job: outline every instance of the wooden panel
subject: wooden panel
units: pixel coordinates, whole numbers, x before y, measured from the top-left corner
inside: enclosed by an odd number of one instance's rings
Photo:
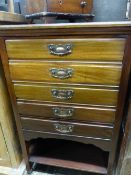
[[[21,2],[21,8],[24,10],[25,14],[31,14],[41,12],[46,11],[46,0],[36,0],[38,1],[30,0],[21,0],[20,4]]]
[[[12,106],[10,102],[10,99],[6,85],[4,74],[2,67],[1,61],[0,63],[0,123],[1,129],[3,132],[3,138],[4,139],[0,138],[0,149],[2,144],[5,144],[7,150],[4,152],[3,150],[2,154],[5,154],[5,158],[6,160],[9,159],[8,161],[11,167],[16,169],[18,168],[20,164],[22,159],[21,156],[21,152],[19,146],[20,146],[19,143],[17,133],[15,128],[16,128],[15,124],[14,115],[12,110]],[[4,165],[4,159],[2,163],[2,161],[0,161],[0,166],[7,166],[7,164]],[[8,152],[8,156],[7,154]],[[2,143],[3,142],[5,143]]]
[[[126,43],[124,59],[123,63],[123,67],[121,80],[119,94],[118,98],[117,111],[116,115],[114,131],[113,133],[112,146],[111,145],[112,153],[110,155],[109,159],[109,163],[108,170],[109,174],[112,174],[117,165],[118,151],[117,151],[119,140],[119,136],[120,132],[121,124],[127,118],[122,118],[125,117],[126,117],[125,114],[126,107],[128,106],[127,103],[127,96],[129,91],[128,91],[131,75],[130,77],[131,69],[131,36],[128,36],[127,42]]]
[[[12,62],[11,60],[10,65],[11,78],[14,80],[31,81],[40,81],[53,82],[58,83],[56,82],[67,83],[81,83],[86,84],[90,83],[95,84],[117,85],[119,85],[121,73],[121,65],[110,64],[106,63],[107,64],[102,64],[97,63],[95,64],[83,62],[84,63],[74,62],[76,63],[68,62],[40,62],[28,61],[30,62],[24,61],[20,62],[18,61]],[[61,69],[67,70],[68,68],[72,70],[72,76],[68,78],[64,79],[56,78],[52,77],[51,71],[50,71],[52,68]]]
[[[75,137],[72,135],[64,135],[56,133],[50,133],[35,131],[23,130],[24,137],[26,141],[30,141],[32,139],[42,138],[45,139],[49,138],[50,139],[57,139],[62,140],[60,139],[64,140],[63,139],[65,140],[72,141],[80,142],[86,144],[92,144],[96,146],[101,148],[102,150],[106,151],[110,151],[111,144],[111,140],[105,139],[107,140],[94,138],[88,137],[90,138],[85,137],[87,138],[81,137]]]
[[[8,11],[12,13],[15,13],[14,4],[14,0],[8,0]]]
[[[4,138],[3,131],[1,126],[1,122],[0,125],[0,166],[6,166],[10,167],[11,165],[10,159],[7,147],[6,146],[5,139]]]
[[[53,133],[59,133],[65,135],[81,136],[86,137],[91,137],[107,139],[111,139],[112,133],[113,126],[102,125],[88,124],[80,123],[82,124],[77,123],[65,122],[56,121],[46,120],[42,120],[26,118],[22,117],[21,120],[23,129],[37,131]],[[55,125],[60,125],[65,129],[60,129],[63,131],[59,131],[56,127]],[[69,132],[67,128],[65,127],[71,126],[72,128]]]
[[[0,42],[0,48],[2,64],[0,71],[3,71],[2,70],[3,66],[8,66],[4,69],[3,73],[3,81],[6,77],[6,81],[5,83],[1,82],[2,86],[4,84],[0,90],[4,90],[0,93],[2,98],[2,96],[3,96],[2,100],[0,100],[1,103],[0,106],[2,106],[2,110],[4,110],[3,121],[5,121],[6,116],[7,118],[7,119],[5,123],[6,124],[5,126],[6,136],[7,140],[6,141],[8,144],[9,145],[8,150],[10,150],[10,154],[12,158],[13,161],[12,164],[13,165],[14,165],[14,168],[17,168],[21,162],[20,158],[21,159],[23,157],[26,164],[27,171],[29,170],[29,166],[28,161],[24,138],[22,134],[21,126],[20,121],[20,117],[18,117],[17,107],[14,90],[10,77],[10,75],[8,65],[8,59],[5,44],[4,39],[1,39]],[[17,139],[20,140],[23,156],[21,157],[19,156],[21,156],[19,144],[17,143]],[[14,120],[14,116],[16,121],[17,127],[17,133],[16,130],[15,124]],[[6,91],[6,85],[8,85],[7,93]],[[10,112],[14,112],[12,116]],[[14,162],[17,162],[14,164],[13,162]],[[1,81],[2,79],[2,78],[0,78]],[[10,103],[11,100],[11,105]],[[9,109],[8,107],[9,104]],[[1,72],[0,73],[1,76]],[[15,126],[15,130],[14,128]]]
[[[87,36],[98,38],[99,36],[99,38],[103,36],[103,38],[105,37],[110,40],[110,39],[106,37],[113,37],[116,35],[119,36],[123,36],[123,41],[124,43],[120,46],[122,46],[120,50],[124,48],[126,37],[129,34],[131,34],[130,27],[131,26],[130,22],[125,21],[126,22],[118,22],[114,21],[116,22],[100,22],[78,23],[64,23],[54,24],[38,25],[40,24],[33,25],[35,24],[29,25],[12,25],[0,26],[0,36],[3,37],[11,37],[15,40],[18,36],[20,41],[20,37],[39,37],[44,38],[51,37],[56,38],[56,36],[60,38],[63,38],[63,34],[65,38],[71,38],[72,35],[72,41],[78,34],[77,39],[81,34],[81,38],[87,38]]]
[[[72,59],[76,60],[80,59],[87,60],[101,60],[99,61],[108,60],[114,61],[116,60],[118,61],[123,59],[124,47],[125,43],[125,39],[112,39],[106,38],[108,39],[104,39],[100,38],[102,39],[42,39],[14,40],[6,40],[6,44],[8,55],[10,59],[45,59],[43,58],[50,59],[54,59],[59,58],[60,60],[65,59],[67,60]],[[48,44],[71,44],[73,45],[72,54],[71,54],[67,56],[61,56],[63,57],[53,55],[49,53],[48,46]]]
[[[86,3],[87,1],[87,5],[83,8],[82,9],[81,4],[82,0],[65,0],[67,1],[61,0],[62,1],[54,0],[48,0],[47,3],[47,8],[49,12],[56,12],[71,13],[91,13],[93,2],[93,0],[85,0]]]
[[[49,101],[56,102],[75,103],[91,104],[98,105],[107,105],[116,106],[117,100],[118,90],[94,88],[90,87],[70,86],[63,86],[55,85],[49,86],[51,85],[32,84],[16,84],[14,85],[16,96],[17,98],[22,99],[34,100]],[[61,91],[59,90],[69,91],[69,90],[73,91],[73,95],[72,98],[68,99],[58,99],[54,97],[53,97],[51,92],[52,90],[56,90]]]
[[[31,156],[30,158],[30,162],[31,162],[35,163],[34,162],[45,165],[54,166],[63,168],[67,168],[72,170],[73,168],[73,170],[86,171],[89,173],[89,172],[98,173],[106,175],[107,173],[107,169],[104,167],[102,167],[92,164],[85,163],[73,161],[65,160],[51,158],[45,157],[35,156]]]
[[[21,23],[26,23],[26,20],[24,16],[19,14],[15,14],[7,12],[0,11],[0,22],[8,22]]]
[[[86,106],[77,106],[71,105],[73,106],[67,105],[52,104],[40,103],[24,101],[19,101],[17,102],[18,106],[18,112],[22,115],[27,116],[33,118],[37,118],[42,119],[46,118],[55,119],[63,119],[70,120],[89,121],[98,122],[109,123],[113,123],[115,118],[115,109],[111,108],[101,108]],[[73,110],[73,115],[70,117],[60,117],[55,115],[53,109],[55,109],[57,108],[61,110],[69,110],[69,109]]]

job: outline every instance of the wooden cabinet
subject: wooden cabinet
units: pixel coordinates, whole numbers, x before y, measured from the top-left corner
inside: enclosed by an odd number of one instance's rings
[[[21,143],[22,148],[28,171],[31,171],[30,162],[49,164],[56,166],[62,166],[70,169],[73,163],[75,169],[79,169],[102,174],[114,175],[118,140],[123,114],[125,99],[127,94],[128,80],[130,72],[131,58],[130,52],[131,48],[131,39],[130,32],[131,26],[130,22],[116,22],[112,23],[95,23],[73,24],[65,24],[13,26],[0,27],[0,31],[1,41],[0,39],[1,56],[9,91]],[[48,159],[39,155],[32,155],[28,147],[36,138],[51,139],[61,139],[73,141],[80,142],[97,146],[101,150],[109,154],[107,165],[101,167],[94,164],[76,164],[69,161],[56,160]]]

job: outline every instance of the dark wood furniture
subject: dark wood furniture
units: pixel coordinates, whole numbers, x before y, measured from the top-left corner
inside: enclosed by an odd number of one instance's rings
[[[117,173],[120,174],[130,174],[131,157],[130,153],[130,149],[131,139],[130,140],[131,134],[131,86],[129,85],[128,91],[129,90],[128,94],[129,94],[127,99],[126,102],[126,106],[127,110],[125,112],[125,117],[126,115],[124,122],[123,120],[124,125],[123,123],[123,128],[124,132],[123,137],[121,137],[122,140],[120,150],[119,159],[117,167]],[[131,81],[130,82],[131,84]]]
[[[89,23],[37,25],[31,25],[9,26],[0,27],[0,51],[6,79],[15,116],[21,143],[22,149],[28,172],[30,171],[30,167],[29,160],[34,162],[45,163],[58,166],[73,167],[72,162],[58,159],[54,161],[45,157],[38,157],[33,155],[29,157],[26,148],[25,141],[29,141],[38,138],[49,138],[69,140],[93,145],[109,153],[108,168],[102,167],[88,163],[79,163],[79,169],[98,173],[112,175],[115,173],[117,148],[125,101],[131,64],[131,22],[107,22],[105,23]],[[76,167],[73,160],[74,169]]]
[[[60,20],[69,20],[70,22],[74,22],[77,20],[91,21],[93,19],[94,15],[93,13],[92,15],[93,4],[93,0],[56,0],[40,1],[42,0],[36,2],[36,1],[34,1],[30,0],[26,1],[26,8],[30,14],[26,15],[27,20],[28,19],[31,19],[31,22],[34,22],[35,19],[40,19],[44,17],[46,20],[45,19],[44,23],[50,22],[47,19],[49,18],[50,20],[51,21],[54,22],[59,19]],[[36,4],[38,4],[38,5],[38,9],[35,8]],[[35,11],[38,11],[37,13],[33,12]],[[55,19],[53,21],[50,18]],[[40,7],[39,7],[40,5],[43,7]],[[39,11],[37,10],[39,9]]]
[[[65,0],[67,1],[59,0],[61,1],[55,0],[48,0],[46,3],[48,13],[49,12],[58,12],[62,13],[60,12],[67,13],[90,13],[92,10],[93,4],[93,0]]]
[[[41,12],[48,12],[65,13],[74,13],[85,14],[90,13],[92,12],[93,4],[93,0],[62,0],[47,0],[49,1],[43,0],[36,0],[38,1],[29,0],[23,1],[25,0],[21,0],[21,3],[24,3],[25,5],[26,10],[27,14],[31,14]],[[22,9],[22,6],[21,7]]]

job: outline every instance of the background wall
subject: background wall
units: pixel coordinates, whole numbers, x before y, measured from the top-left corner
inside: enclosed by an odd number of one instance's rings
[[[94,20],[97,21],[116,21],[125,20],[126,15],[127,1],[128,0],[94,0],[94,8],[93,13],[94,11],[95,16]]]

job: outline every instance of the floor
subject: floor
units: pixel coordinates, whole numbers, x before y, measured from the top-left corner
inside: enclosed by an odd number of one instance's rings
[[[33,172],[32,175],[50,175],[47,173],[35,172]]]

